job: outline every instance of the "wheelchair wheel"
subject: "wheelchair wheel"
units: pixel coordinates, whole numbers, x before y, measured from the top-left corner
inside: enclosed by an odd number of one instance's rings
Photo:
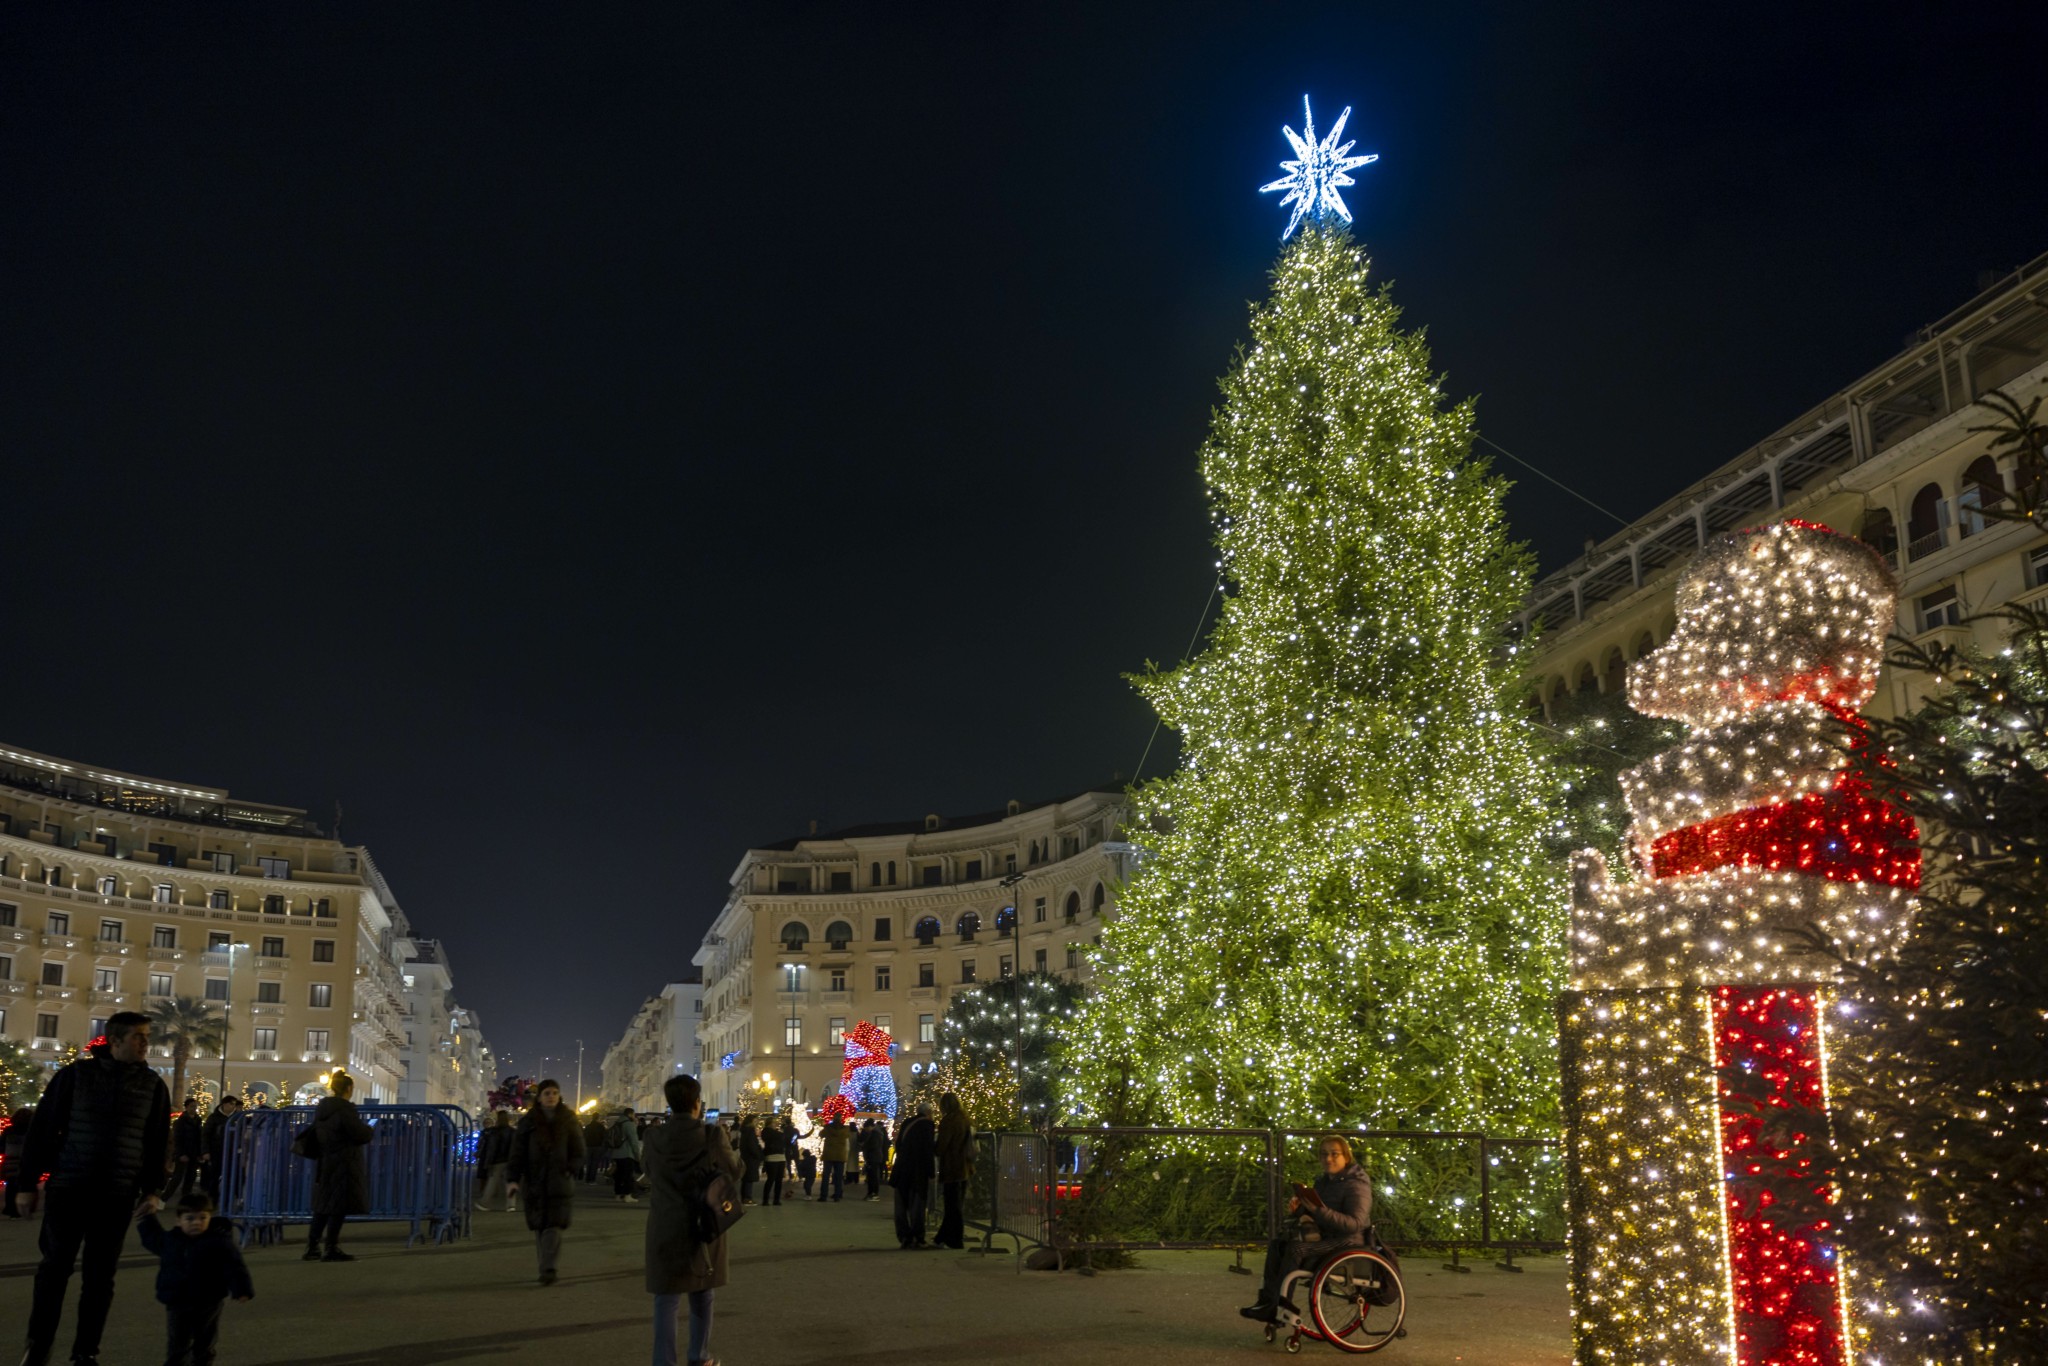
[[[1360,1248],[1334,1258],[1319,1269],[1310,1292],[1310,1306],[1316,1326],[1324,1338],[1342,1350],[1359,1354],[1376,1351],[1400,1335],[1405,1312],[1405,1293],[1394,1265],[1372,1252]]]

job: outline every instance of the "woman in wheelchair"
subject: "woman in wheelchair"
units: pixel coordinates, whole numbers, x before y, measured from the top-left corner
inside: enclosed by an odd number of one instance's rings
[[[1354,1160],[1348,1140],[1334,1132],[1317,1140],[1317,1151],[1323,1170],[1312,1185],[1321,1207],[1297,1197],[1289,1203],[1289,1214],[1297,1218],[1293,1234],[1270,1242],[1265,1262],[1263,1286],[1256,1304],[1240,1310],[1244,1317],[1268,1323],[1276,1322],[1282,1282],[1295,1270],[1312,1267],[1340,1248],[1365,1245],[1365,1232],[1371,1223],[1372,1185],[1363,1168]],[[1320,1241],[1308,1240],[1304,1235],[1311,1229],[1320,1235]]]

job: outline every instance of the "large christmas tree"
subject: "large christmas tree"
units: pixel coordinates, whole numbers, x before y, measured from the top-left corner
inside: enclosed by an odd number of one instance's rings
[[[1080,1020],[1075,1108],[1085,1119],[1144,1118],[1167,1123],[1550,1131],[1557,1115],[1554,1002],[1561,987],[1566,900],[1560,864],[1545,848],[1558,823],[1554,770],[1541,758],[1507,625],[1522,600],[1531,564],[1503,527],[1503,482],[1471,455],[1472,405],[1446,402],[1421,335],[1397,328],[1398,313],[1347,230],[1318,223],[1286,247],[1229,375],[1202,456],[1226,592],[1220,619],[1197,659],[1139,679],[1141,690],[1182,738],[1181,771],[1138,792],[1133,838],[1149,851],[1104,936],[1095,992]]]

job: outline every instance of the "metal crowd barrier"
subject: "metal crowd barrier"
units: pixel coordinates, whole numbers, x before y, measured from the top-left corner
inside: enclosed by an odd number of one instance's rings
[[[368,1213],[348,1216],[350,1221],[409,1222],[408,1247],[424,1238],[438,1244],[470,1235],[478,1123],[460,1107],[432,1105],[363,1105],[359,1112],[372,1131],[372,1140],[362,1151],[370,1195]],[[312,1122],[314,1111],[308,1107],[268,1108],[245,1108],[228,1121],[219,1198],[220,1213],[236,1222],[242,1242],[275,1243],[284,1240],[288,1225],[309,1223],[317,1161],[294,1156],[290,1145]]]
[[[1313,1140],[1330,1131],[1143,1127],[1075,1128],[977,1134],[977,1164],[966,1202],[967,1222],[981,1234],[984,1252],[998,1235],[1013,1238],[1020,1258],[1027,1244],[1053,1249],[1062,1261],[1100,1251],[1223,1249],[1248,1252],[1281,1235],[1289,1181],[1311,1182],[1318,1169]],[[1374,1222],[1382,1237],[1397,1248],[1446,1250],[1449,1270],[1465,1272],[1462,1253],[1499,1254],[1501,1269],[1517,1272],[1516,1253],[1559,1251],[1565,1247],[1561,1142],[1553,1139],[1496,1137],[1472,1131],[1343,1131],[1375,1184]]]

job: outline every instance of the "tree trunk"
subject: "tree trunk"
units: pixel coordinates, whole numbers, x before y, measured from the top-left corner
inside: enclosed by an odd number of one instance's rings
[[[189,1042],[181,1037],[173,1044],[173,1059],[174,1071],[171,1095],[174,1109],[182,1109],[185,1096],[185,1077],[192,1050]]]

